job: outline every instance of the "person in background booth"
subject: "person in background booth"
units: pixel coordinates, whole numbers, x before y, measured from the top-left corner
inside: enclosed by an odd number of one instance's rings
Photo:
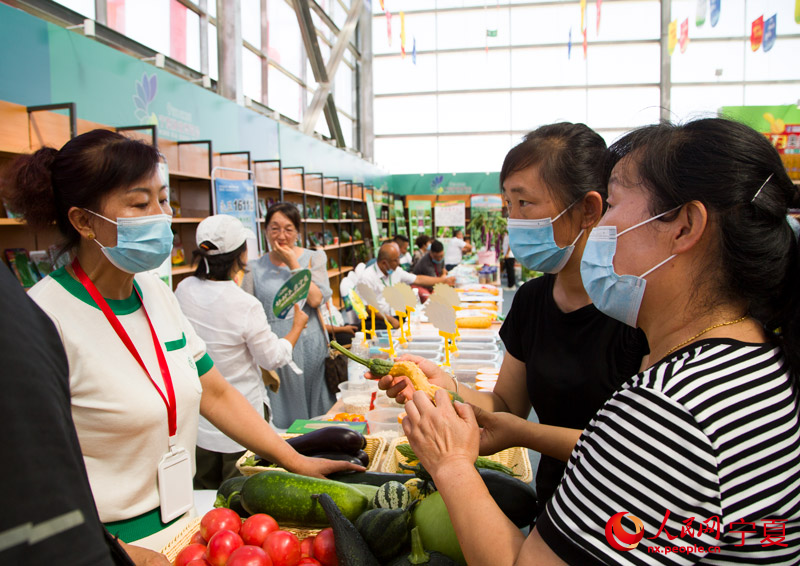
[[[375,264],[365,269],[359,279],[359,283],[363,283],[371,288],[378,298],[379,311],[392,328],[399,328],[399,322],[386,301],[382,296],[383,289],[397,283],[406,283],[410,285],[416,285],[431,287],[437,283],[443,283],[453,286],[456,278],[446,276],[436,277],[410,274],[399,267],[399,248],[395,242],[386,242],[380,247]],[[378,315],[375,320],[377,328],[386,328],[385,323]]]
[[[301,474],[320,476],[342,468],[341,463],[305,457],[293,450],[222,376],[207,353],[205,346],[181,311],[172,291],[152,271],[170,257],[173,237],[167,185],[159,167],[160,155],[154,147],[107,130],[93,130],[72,139],[59,150],[47,147],[17,159],[8,176],[2,195],[11,209],[21,213],[33,230],[44,230],[55,224],[64,240],[63,250],[71,251],[72,261],[37,283],[28,293],[54,322],[67,353],[72,414],[99,516],[111,533],[137,545],[159,550],[187,524],[192,513],[191,488],[199,413],[239,443]],[[185,498],[164,498],[159,492],[159,473],[171,486],[183,486]]]
[[[263,382],[261,369],[274,370],[292,361],[292,351],[308,320],[308,316],[295,304],[293,324],[283,339],[272,332],[262,305],[256,298],[240,289],[233,277],[245,268],[247,261],[247,239],[256,237],[238,218],[222,214],[208,217],[198,224],[195,237],[198,248],[194,252],[195,259],[200,258],[193,276],[184,278],[176,289],[175,294],[183,312],[206,345],[209,354],[226,380],[245,396],[253,408],[269,421],[269,399]],[[246,452],[242,445],[229,438],[201,415],[199,423],[196,451],[195,489],[217,489],[226,479],[240,475],[234,464]]]
[[[460,264],[464,254],[469,254],[472,250],[472,245],[464,240],[464,236],[462,228],[455,230],[453,238],[450,239],[446,247],[445,262],[445,266],[448,271],[450,271]]]
[[[413,253],[411,266],[413,267],[428,251],[429,242],[433,239],[429,236],[424,234],[420,234],[415,240],[415,244],[416,248]]]
[[[422,275],[434,278],[438,278],[447,276],[447,272],[444,266],[444,257],[445,253],[443,244],[437,240],[430,240],[429,250],[414,266],[410,272],[416,275]],[[433,290],[431,286],[414,285],[418,288],[421,303],[424,302]]]
[[[561,480],[573,445],[596,412],[624,381],[639,370],[647,353],[647,342],[642,332],[604,314],[594,306],[581,281],[580,260],[591,228],[599,222],[605,205],[607,174],[607,147],[602,137],[584,124],[560,123],[543,126],[530,133],[508,153],[501,168],[500,181],[509,212],[508,229],[511,248],[522,265],[547,275],[526,282],[516,293],[500,332],[506,351],[493,393],[462,388],[462,398],[486,411],[482,415],[486,424],[527,417],[533,407],[540,423],[533,424],[522,445],[542,453],[535,479],[539,516]],[[507,446],[487,433],[481,453],[492,454]],[[401,379],[384,378],[380,386],[390,388],[390,395],[397,395],[407,384]],[[451,390],[456,387],[452,377],[443,373],[432,381]],[[400,397],[410,398],[410,390]]]
[[[393,240],[398,246],[400,250],[399,264],[401,268],[407,271],[410,269],[412,262],[412,256],[409,250],[410,243],[407,236],[400,234],[396,234],[393,239]]]
[[[327,257],[324,251],[314,251],[297,246],[297,241],[301,228],[300,215],[296,206],[287,202],[280,202],[269,207],[265,220],[266,233],[270,251],[259,258],[248,262],[248,272],[243,279],[242,288],[251,293],[261,302],[270,326],[279,334],[288,333],[293,324],[293,314],[287,315],[285,319],[280,319],[273,313],[273,304],[275,296],[284,283],[295,273],[301,269],[311,269],[312,280],[303,311],[308,317],[308,325],[293,348],[293,361],[303,373],[299,374],[289,366],[276,370],[282,383],[278,392],[268,391],[275,426],[285,430],[297,419],[308,419],[325,413],[335,404],[335,398],[329,393],[324,380],[324,363],[328,350],[326,332],[316,311],[332,296],[326,267]]]
[[[664,123],[632,131],[611,146],[614,166],[609,185],[608,210],[587,241],[580,266],[583,283],[598,309],[628,325],[642,327],[650,343],[652,366],[625,382],[593,419],[574,448],[564,479],[528,539],[498,509],[473,466],[483,435],[470,408],[438,392],[436,407],[419,391],[407,405],[403,427],[419,459],[431,475],[446,504],[468,564],[519,565],[597,564],[796,564],[800,553],[800,382],[800,261],[796,222],[786,214],[797,193],[776,150],[763,135],[738,122],[712,117],[677,126]],[[528,423],[520,418],[489,433],[516,439],[525,437]],[[492,538],[484,537],[486,524],[492,525]],[[617,529],[624,515],[631,523]]]

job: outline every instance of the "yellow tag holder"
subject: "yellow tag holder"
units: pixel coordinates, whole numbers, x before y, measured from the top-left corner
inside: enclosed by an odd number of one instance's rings
[[[384,320],[386,328],[388,333],[389,347],[385,349],[379,348],[380,351],[384,352],[389,354],[391,358],[396,357],[391,330],[391,324],[386,321],[386,318],[381,314]],[[375,327],[375,317],[378,312],[373,306],[367,305],[371,313],[372,330],[370,332],[371,338],[374,338],[376,336]]]
[[[457,352],[458,348],[456,344],[456,339],[457,333],[448,333],[440,330],[439,335],[445,339],[444,349],[446,357],[444,365],[450,367],[451,365],[450,359],[451,353],[455,354]]]
[[[404,319],[409,316],[406,312],[400,311],[395,311],[397,317],[398,317],[400,324],[399,326],[401,333],[399,340],[400,344],[406,344],[407,342],[406,335],[406,331],[404,325]],[[410,327],[409,329],[409,340],[410,338]]]

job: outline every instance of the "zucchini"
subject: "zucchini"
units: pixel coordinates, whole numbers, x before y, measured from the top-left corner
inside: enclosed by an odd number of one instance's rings
[[[374,472],[370,471],[366,472],[351,472],[337,472],[329,475],[328,479],[350,484],[365,484],[379,487],[389,481],[396,481],[403,483],[409,480],[411,476],[408,474],[392,473]]]
[[[358,490],[367,497],[368,501],[371,502],[379,488],[375,486],[366,484],[358,484],[356,483],[352,484],[347,484]]]
[[[319,502],[333,530],[337,558],[340,566],[380,566],[378,560],[372,553],[369,547],[352,522],[343,514],[342,510],[327,493],[313,496],[314,500]]]
[[[310,496],[323,493],[328,494],[348,519],[354,520],[369,507],[369,502],[366,496],[360,491],[347,484],[326,479],[317,479],[282,471],[265,471],[250,477],[244,482],[241,493],[242,504],[250,514],[265,513],[270,515],[281,524],[285,522],[308,527],[328,527],[328,520],[323,508]]]
[[[221,507],[230,508],[242,517],[248,517],[249,513],[244,508],[241,503],[241,490],[243,485],[247,478],[243,476],[238,476],[225,480],[218,489],[214,507]]]

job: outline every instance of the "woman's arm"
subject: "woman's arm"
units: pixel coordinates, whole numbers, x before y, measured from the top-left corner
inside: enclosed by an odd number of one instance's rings
[[[424,393],[416,392],[412,401],[406,404],[407,416],[403,422],[403,429],[422,464],[431,475],[446,505],[454,528],[467,563],[474,566],[484,565],[501,566],[521,564],[543,566],[560,566],[564,564],[547,546],[536,531],[526,540],[520,530],[507,518],[494,501],[474,465],[478,450],[480,432],[471,408],[461,403],[451,404],[448,395],[437,391],[435,407]],[[487,525],[492,526],[487,533]]]
[[[215,366],[200,378],[203,389],[200,406],[200,413],[221,431],[235,441],[263,457],[279,464],[290,471],[308,476],[321,477],[334,471],[349,470],[357,470],[364,471],[362,467],[345,462],[306,457],[297,452],[281,438],[264,419],[235,388],[227,382]]]

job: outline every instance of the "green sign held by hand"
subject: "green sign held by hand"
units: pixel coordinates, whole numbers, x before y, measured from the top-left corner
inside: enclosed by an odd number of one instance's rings
[[[276,295],[273,304],[273,312],[276,317],[280,319],[284,319],[295,304],[305,300],[308,294],[312,277],[311,271],[307,269],[302,269],[293,275],[281,286]]]

